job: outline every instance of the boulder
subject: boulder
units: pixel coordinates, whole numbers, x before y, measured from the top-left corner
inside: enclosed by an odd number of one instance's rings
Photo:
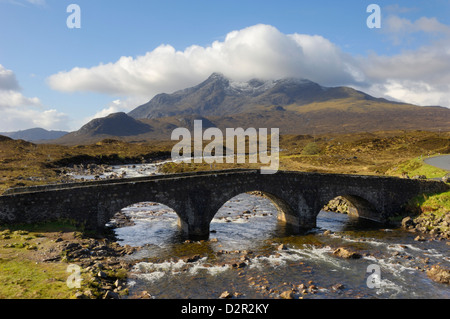
[[[280,295],[281,298],[286,299],[293,299],[294,295],[293,291],[291,290],[287,290],[283,292]]]
[[[336,256],[341,258],[350,259],[358,259],[362,257],[362,255],[360,254],[341,247],[342,248],[338,248],[332,253]]]
[[[232,294],[227,291],[224,291],[220,296],[219,298],[223,299],[227,299],[232,298]]]
[[[402,228],[407,229],[415,227],[416,224],[415,223],[413,219],[409,216],[402,219],[401,224]]]
[[[427,276],[432,280],[436,282],[447,284],[450,284],[450,269],[442,268],[442,267],[438,265],[433,265],[427,272]]]

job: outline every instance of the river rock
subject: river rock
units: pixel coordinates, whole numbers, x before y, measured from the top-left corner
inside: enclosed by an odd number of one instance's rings
[[[340,283],[333,285],[332,288],[333,291],[338,291],[344,289],[344,285]]]
[[[414,228],[416,224],[415,223],[413,219],[409,216],[402,219],[401,224],[402,228],[407,229]]]
[[[294,295],[293,291],[292,290],[289,290],[282,292],[280,295],[281,298],[286,299],[293,299]]]
[[[118,293],[108,290],[105,294],[104,297],[104,299],[120,299],[120,297]]]
[[[227,291],[224,291],[220,296],[219,298],[223,299],[227,299],[232,298],[232,294]]]
[[[362,257],[361,254],[357,253],[341,247],[342,248],[337,248],[333,253],[335,256],[347,259],[358,259]]]
[[[414,240],[417,241],[425,241],[425,238],[424,237],[419,235],[420,236],[415,237]]]
[[[427,276],[431,279],[436,282],[447,284],[450,284],[450,269],[442,268],[442,267],[438,265],[433,265],[427,272]]]
[[[186,263],[190,263],[198,261],[200,258],[201,260],[201,256],[199,255],[193,255],[195,256],[185,258],[184,260]]]

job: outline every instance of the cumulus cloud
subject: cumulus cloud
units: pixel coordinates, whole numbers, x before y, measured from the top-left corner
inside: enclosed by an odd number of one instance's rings
[[[52,89],[66,92],[83,91],[90,91],[116,95],[133,95],[150,97],[160,92],[169,92],[197,84],[214,72],[219,72],[233,79],[246,80],[253,78],[270,79],[285,77],[302,77],[328,85],[347,83],[354,83],[361,79],[361,75],[353,58],[328,40],[320,36],[296,34],[286,35],[272,26],[260,24],[228,33],[224,41],[216,41],[205,47],[193,45],[182,51],[177,51],[170,45],[161,45],[143,56],[134,57],[121,57],[118,61],[89,68],[76,67],[69,71],[60,72],[49,77],[48,82]]]
[[[320,35],[294,34],[284,34],[273,26],[260,24],[229,32],[222,41],[216,41],[207,46],[192,45],[180,51],[168,44],[163,44],[142,56],[132,57],[122,57],[117,61],[88,68],[78,67],[52,75],[47,80],[51,88],[65,92],[91,92],[102,93],[117,97],[128,96],[126,106],[123,100],[114,102],[95,115],[108,115],[105,113],[119,110],[128,111],[133,98],[144,102],[160,92],[168,93],[198,84],[214,72],[219,72],[232,79],[243,81],[253,78],[268,79],[277,79],[285,77],[297,77],[309,79],[325,86],[349,85],[374,95],[421,105],[441,105],[450,107],[450,27],[433,18],[423,17],[414,21],[392,15],[383,22],[383,32],[389,36],[412,35],[419,32],[428,35],[433,35],[433,42],[425,45],[416,50],[406,51],[396,55],[384,56],[375,53],[362,57],[357,57],[345,52],[335,44]]]
[[[384,22],[385,31],[392,33],[399,33],[403,34],[410,33],[422,32],[431,33],[442,33],[450,35],[450,27],[440,22],[434,17],[430,18],[426,17],[422,17],[414,21],[394,15],[391,15],[386,18]]]
[[[419,33],[432,36],[431,41],[414,50],[407,50],[395,55],[387,56],[372,54],[362,59],[360,64],[369,85],[369,93],[409,103],[421,105],[438,105],[450,107],[450,26],[443,24],[435,18],[422,17],[414,21],[396,16],[389,16],[383,24],[386,28],[383,32],[388,33],[395,44],[404,40],[409,36],[413,36]]]
[[[10,70],[8,70],[0,64],[0,90],[19,90],[20,88],[14,73]]]
[[[68,120],[66,115],[53,109],[45,110],[39,98],[35,97],[26,97],[21,93],[19,84],[13,71],[7,69],[0,64],[0,131],[11,131],[35,127],[40,127],[50,129],[58,127],[65,127]]]
[[[135,106],[141,105],[149,101],[148,99],[140,97],[131,97],[124,99],[118,99],[114,100],[105,107],[93,115],[84,119],[80,126],[85,124],[93,119],[105,117],[112,113],[123,112],[127,113],[131,111],[137,107]]]

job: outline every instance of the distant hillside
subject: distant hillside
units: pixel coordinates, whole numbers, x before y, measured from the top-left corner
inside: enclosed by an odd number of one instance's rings
[[[139,135],[145,133],[150,133],[153,128],[146,124],[134,119],[123,112],[118,113],[114,113],[102,118],[93,119],[78,130],[79,131],[72,132],[52,142],[59,143],[81,143],[94,141],[98,141],[105,138],[114,137],[126,137]]]
[[[6,136],[15,139],[21,139],[27,141],[35,142],[45,140],[50,140],[59,138],[63,136],[69,132],[63,131],[52,131],[54,130],[49,131],[41,128],[33,128],[31,129],[24,130],[13,132],[0,132],[0,135]]]

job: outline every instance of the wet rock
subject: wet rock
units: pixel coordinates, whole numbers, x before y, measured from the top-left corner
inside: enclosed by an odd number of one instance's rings
[[[362,255],[360,254],[341,247],[342,248],[338,248],[333,252],[333,256],[334,255],[341,258],[350,259],[358,259],[362,257]]]
[[[286,245],[282,244],[278,246],[277,249],[277,250],[281,251],[282,250],[287,250],[287,249]]]
[[[427,276],[432,280],[436,282],[447,284],[450,284],[450,269],[447,269],[442,267],[438,265],[433,265],[427,272]]]
[[[232,298],[232,294],[227,291],[226,291],[222,292],[222,293],[219,298],[223,299],[227,299]]]
[[[104,299],[120,299],[120,297],[118,293],[108,290],[105,294],[104,297]]]
[[[299,284],[297,287],[298,290],[303,290],[307,289],[307,286],[304,284]]]
[[[413,219],[409,216],[402,219],[401,224],[402,228],[407,229],[408,229],[412,228],[416,226],[416,224]]]
[[[338,291],[344,289],[344,285],[340,283],[336,284],[331,287],[333,291]]]
[[[323,210],[325,211],[342,213],[347,214],[349,210],[347,201],[342,197],[340,196],[333,199],[328,203],[328,204],[324,206]]]
[[[281,298],[286,299],[293,299],[294,295],[293,291],[291,290],[287,290],[283,292],[280,295]]]
[[[198,261],[200,258],[201,260],[201,256],[199,255],[193,255],[195,256],[185,258],[184,260],[186,263],[190,263]]]
[[[425,241],[425,238],[424,237],[419,235],[420,236],[415,237],[414,240],[417,241]]]

